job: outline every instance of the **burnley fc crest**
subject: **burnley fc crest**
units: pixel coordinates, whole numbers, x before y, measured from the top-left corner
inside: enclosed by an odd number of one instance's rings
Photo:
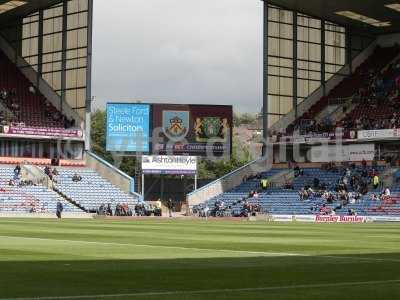
[[[171,141],[178,142],[183,140],[187,135],[189,131],[189,111],[163,111],[163,131],[166,137],[168,137]]]

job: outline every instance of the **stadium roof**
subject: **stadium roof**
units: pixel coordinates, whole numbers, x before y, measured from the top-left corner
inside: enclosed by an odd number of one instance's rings
[[[379,34],[393,32],[400,32],[400,0],[269,0],[268,3],[303,13],[312,16],[323,19],[343,25],[350,25],[362,29],[371,33]]]
[[[0,0],[0,25],[6,24],[6,23],[19,17],[26,16],[33,12],[38,10],[40,8],[46,8],[52,5],[62,2],[62,0]]]

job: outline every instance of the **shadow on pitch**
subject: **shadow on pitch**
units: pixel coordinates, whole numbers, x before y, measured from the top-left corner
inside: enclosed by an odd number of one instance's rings
[[[50,257],[48,261],[7,261],[0,262],[0,298],[34,297],[74,295],[122,294],[136,292],[217,289],[248,288],[271,286],[280,286],[338,282],[384,280],[400,279],[398,271],[400,267],[400,253],[384,254],[376,254],[364,255],[338,255],[309,257],[297,256],[266,257],[229,258],[142,260],[54,260]]]

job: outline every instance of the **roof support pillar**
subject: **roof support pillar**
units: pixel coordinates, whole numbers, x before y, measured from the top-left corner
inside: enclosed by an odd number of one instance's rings
[[[268,139],[269,116],[268,101],[268,34],[269,30],[268,21],[268,1],[264,0],[264,15],[263,38],[263,54],[264,52],[263,59],[263,109],[262,113],[263,117],[263,137],[266,142]],[[265,155],[265,153],[262,154]]]
[[[350,26],[347,26],[345,30],[346,30],[345,34],[346,42],[346,63],[349,67],[349,75],[351,76],[353,72],[352,61],[352,39],[351,30]]]
[[[86,106],[85,104],[86,109],[85,114],[86,114],[85,121],[86,136],[85,141],[85,150],[89,151],[91,148],[91,120],[92,98],[92,83],[91,79],[92,75],[92,47],[93,25],[93,0],[88,0],[88,12],[87,35],[87,58],[86,81]]]
[[[67,56],[67,44],[68,40],[67,38],[68,26],[67,21],[68,23],[68,2],[67,0],[63,0],[63,6],[62,27],[62,43],[61,64],[61,97],[60,110],[62,114],[63,112],[63,106],[66,101],[66,78]]]
[[[325,32],[325,20],[321,20],[321,83],[323,94],[323,96],[326,96],[326,78],[325,80],[326,74],[326,51]]]
[[[298,107],[297,103],[298,89],[298,82],[297,78],[298,74],[298,57],[297,53],[298,45],[298,39],[297,34],[298,36],[297,23],[297,12],[293,10],[293,77],[293,108],[295,113],[295,117],[297,120],[298,114]]]

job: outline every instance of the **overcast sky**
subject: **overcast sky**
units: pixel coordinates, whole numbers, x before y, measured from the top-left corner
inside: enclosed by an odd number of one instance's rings
[[[262,98],[262,2],[257,0],[94,0],[94,20],[93,95],[96,96],[95,107],[101,107],[107,102],[127,102],[132,101],[207,104],[232,104],[235,111],[246,112],[260,111]]]

